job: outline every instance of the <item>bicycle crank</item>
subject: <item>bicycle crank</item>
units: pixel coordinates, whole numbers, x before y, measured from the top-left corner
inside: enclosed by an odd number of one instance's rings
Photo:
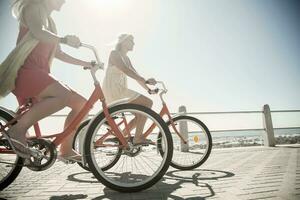
[[[51,141],[43,139],[30,139],[28,143],[29,146],[37,151],[37,156],[31,157],[30,159],[26,159],[25,161],[27,168],[28,168],[33,171],[43,171],[51,167],[55,162],[57,158],[57,151],[54,145]]]

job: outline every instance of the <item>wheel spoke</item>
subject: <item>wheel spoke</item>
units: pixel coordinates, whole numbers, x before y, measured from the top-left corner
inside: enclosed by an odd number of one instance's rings
[[[0,191],[2,190],[12,183],[21,171],[23,163],[23,160],[16,155],[17,154],[10,153],[6,153],[3,151],[0,154]],[[0,122],[1,126],[4,125],[9,121],[13,119],[13,116],[1,110],[0,111]],[[0,134],[0,150],[9,150],[9,145],[8,143],[1,133]]]
[[[121,155],[118,154],[119,148],[110,146],[104,146],[94,148],[95,142],[100,138],[106,134],[108,125],[104,122],[106,121],[104,117],[100,118],[90,125],[89,133],[87,133],[86,144],[90,145],[86,147],[86,152],[90,152],[91,155],[87,157],[87,161],[93,173],[102,183],[111,188],[123,192],[138,191],[149,187],[158,181],[157,177],[162,177],[167,169],[171,158],[172,146],[171,139],[168,128],[159,115],[148,109],[141,106],[130,104],[132,107],[126,107],[129,105],[122,105],[111,108],[110,113],[116,124],[118,124],[121,131],[129,128],[124,125],[134,120],[135,116],[140,116],[147,119],[144,129],[144,133],[148,130],[150,134],[146,137],[156,143],[158,137],[158,133],[161,133],[159,144],[164,144],[165,153],[161,155],[158,148],[164,146],[162,145],[133,145],[132,141],[128,141],[128,147],[121,151]],[[105,171],[101,170],[103,164],[112,164]],[[157,126],[153,129],[149,129],[153,123]],[[136,133],[129,129],[129,133]],[[122,123],[125,119],[127,123]]]
[[[176,130],[179,131],[180,137],[176,132],[170,122],[169,127],[172,133],[173,143],[174,147],[174,151],[171,165],[176,168],[185,170],[189,169],[193,169],[199,166],[205,162],[209,155],[212,147],[212,142],[210,133],[207,127],[199,120],[193,117],[187,116],[180,116],[173,119]],[[182,137],[187,142],[186,144],[182,141]]]

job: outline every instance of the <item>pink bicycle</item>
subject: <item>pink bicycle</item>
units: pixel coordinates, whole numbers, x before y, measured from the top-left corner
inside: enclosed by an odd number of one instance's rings
[[[152,94],[159,94],[162,104],[162,108],[159,114],[162,117],[166,116],[167,118],[166,123],[170,130],[173,142],[173,153],[172,160],[170,164],[173,167],[182,170],[189,170],[194,169],[202,165],[208,158],[211,152],[212,146],[212,138],[209,130],[205,124],[197,118],[183,114],[172,117],[167,105],[163,97],[168,91],[165,85],[162,81],[157,81],[157,88],[148,92]],[[140,149],[136,148],[134,152],[129,153],[120,149],[116,149],[115,152],[114,157],[104,154],[101,156],[103,160],[101,167],[103,171],[109,170],[111,168],[118,162],[122,155],[128,155],[133,156],[139,153]],[[81,145],[88,126],[90,120],[85,120],[77,130],[73,144],[73,148],[80,152],[82,148]],[[124,128],[123,134],[131,141],[133,137],[129,130],[130,130],[130,121],[125,117],[120,119],[118,126],[123,126]],[[156,141],[161,155],[164,156],[164,151],[163,143],[158,140],[162,137],[158,136]],[[152,123],[144,134],[145,139],[152,132],[156,125]],[[104,135],[109,133],[111,129],[106,122]],[[83,168],[89,171],[89,167],[81,164],[83,163],[77,163]],[[117,138],[113,139],[117,143],[119,142]]]
[[[42,134],[39,127],[38,123],[34,125],[35,135],[34,137],[27,138],[29,146],[34,149],[35,153],[26,161],[15,153],[7,131],[14,123],[18,123],[18,119],[31,108],[33,102],[30,101],[20,107],[16,113],[0,107],[0,190],[2,190],[12,183],[19,174],[21,170],[24,166],[34,171],[40,171],[45,170],[52,166],[55,162],[57,157],[57,148],[66,138],[72,131],[76,130],[86,115],[97,101],[102,102],[102,110],[92,119],[89,122],[83,143],[82,156],[82,166],[88,166],[91,171],[98,180],[108,187],[121,192],[136,192],[150,187],[160,180],[167,170],[171,161],[173,151],[172,138],[168,128],[160,116],[150,109],[140,105],[119,103],[114,105],[107,106],[105,100],[102,90],[96,75],[96,71],[104,67],[100,61],[96,50],[93,46],[82,44],[82,46],[92,50],[97,61],[94,66],[90,70],[94,83],[95,88],[87,102],[78,115],[74,120],[63,132],[54,134]],[[132,121],[138,113],[147,119],[145,127],[147,131],[147,139],[153,141],[145,145],[134,145],[131,140],[124,136],[126,131],[134,131],[133,126],[130,130],[119,121]],[[126,155],[116,160],[121,151]],[[103,170],[103,165],[110,165],[109,169]],[[148,126],[154,124],[155,128],[151,128],[150,133]],[[116,137],[118,142],[115,142]]]

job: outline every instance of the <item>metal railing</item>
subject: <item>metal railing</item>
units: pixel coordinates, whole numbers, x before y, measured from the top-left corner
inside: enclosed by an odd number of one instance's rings
[[[225,111],[221,112],[186,112],[185,115],[218,115],[235,114],[264,114],[264,112],[262,111]],[[265,128],[252,128],[250,129],[224,129],[212,130],[212,132],[218,132],[235,131],[244,131],[255,130],[253,131],[265,130]],[[300,110],[272,110],[271,113],[300,113]],[[292,129],[300,129],[300,126],[290,126],[286,127],[272,127],[277,130]],[[171,113],[172,115],[176,115],[178,113]],[[299,118],[299,122],[300,124],[300,120]]]
[[[273,110],[271,111],[268,105],[264,105],[264,107],[262,111],[234,111],[212,112],[186,112],[186,109],[183,105],[179,111],[180,114],[189,115],[193,116],[194,115],[200,116],[201,115],[213,115],[244,114],[262,114],[263,117],[262,128],[246,128],[218,129],[210,129],[211,133],[226,132],[250,131],[262,131],[266,134],[263,135],[264,145],[267,146],[275,146],[275,143],[274,130],[285,130],[300,129],[300,126],[295,126],[277,127],[273,128],[272,118],[271,114],[274,113],[300,113],[300,110]],[[55,115],[51,115],[51,117],[65,117],[68,115],[62,114],[53,114]],[[96,114],[90,114],[89,117],[92,117]],[[177,113],[170,113],[173,115],[179,114]],[[182,112],[182,107],[183,109],[184,112]]]
[[[300,113],[300,110],[275,110],[271,111],[268,105],[264,105],[263,110],[261,111],[237,111],[217,112],[187,112],[184,114],[189,115],[217,115],[238,114],[262,114],[263,118],[262,124],[262,128],[245,128],[241,129],[237,128],[233,129],[225,129],[211,130],[211,132],[216,132],[214,133],[221,132],[229,132],[248,131],[262,131],[264,132],[263,137],[264,145],[267,146],[275,146],[276,142],[275,141],[274,130],[285,130],[300,129],[300,126],[293,126],[277,127],[273,127],[272,117],[272,113]]]

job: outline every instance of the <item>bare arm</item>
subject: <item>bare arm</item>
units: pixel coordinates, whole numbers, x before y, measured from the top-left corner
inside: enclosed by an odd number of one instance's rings
[[[86,67],[90,67],[91,65],[91,63],[90,62],[86,62],[79,59],[73,57],[65,53],[61,50],[60,46],[59,45],[56,51],[55,57],[60,60],[67,63],[71,64],[84,66]]]
[[[136,80],[136,81],[145,82],[145,79],[141,76],[135,71],[131,69],[127,66],[126,67],[126,63],[124,63],[121,57],[116,51],[112,51],[110,57],[110,63],[111,63],[117,67],[120,70],[130,77]]]
[[[145,90],[149,91],[150,89],[146,83],[146,79],[142,77],[142,79],[140,80],[136,80]],[[130,61],[130,65],[131,69],[129,67],[129,71],[131,71],[135,73],[136,75],[141,77],[132,65]],[[127,68],[128,70],[128,67]]]
[[[59,37],[55,34],[45,29],[44,24],[47,22],[42,22],[42,20],[39,11],[40,13],[40,9],[37,5],[33,4],[24,8],[24,16],[25,22],[29,30],[33,35],[35,38],[41,41],[49,43],[53,43],[58,44],[60,41],[60,37]]]
[[[116,51],[112,51],[110,55],[110,63],[111,63],[117,67],[117,68],[123,72],[128,76],[134,79],[144,88],[148,91],[149,89],[149,87],[145,84],[146,80],[141,76],[138,74],[134,68],[130,69],[130,67],[126,66],[126,62],[125,64],[121,57]]]

